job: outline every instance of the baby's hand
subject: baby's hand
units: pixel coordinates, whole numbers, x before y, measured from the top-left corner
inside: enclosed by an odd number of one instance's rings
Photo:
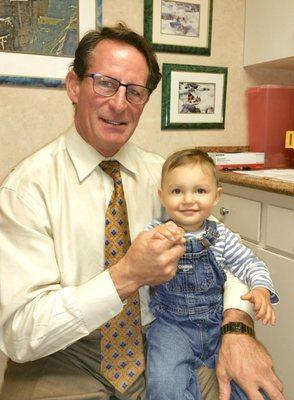
[[[242,300],[247,300],[253,304],[253,309],[255,316],[257,320],[261,320],[264,325],[271,323],[271,325],[276,325],[276,318],[274,310],[270,301],[270,293],[268,289],[262,287],[258,287],[253,289],[241,297]]]
[[[158,239],[166,239],[173,242],[178,243],[184,244],[185,243],[184,234],[185,233],[183,229],[175,224],[174,222],[170,221],[168,221],[168,222],[153,229],[154,231],[153,238]]]

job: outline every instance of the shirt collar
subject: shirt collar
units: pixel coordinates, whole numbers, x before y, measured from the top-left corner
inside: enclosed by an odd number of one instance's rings
[[[135,174],[139,174],[138,169],[132,157],[132,153],[131,149],[133,144],[128,142],[113,156],[108,158],[104,156],[98,152],[81,137],[73,126],[65,135],[65,141],[68,152],[73,163],[77,173],[80,181],[82,181],[92,173],[97,167],[101,161],[106,160],[114,159],[120,162],[121,165],[126,169]]]

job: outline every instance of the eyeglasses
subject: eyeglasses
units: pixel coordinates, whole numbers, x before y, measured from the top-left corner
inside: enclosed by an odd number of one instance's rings
[[[126,98],[130,103],[137,104],[144,104],[148,99],[151,93],[151,90],[145,86],[133,84],[124,84],[114,78],[97,73],[90,74],[85,74],[84,77],[91,77],[93,80],[93,88],[94,92],[102,96],[109,97],[113,96],[118,90],[120,86],[124,86],[126,89]]]

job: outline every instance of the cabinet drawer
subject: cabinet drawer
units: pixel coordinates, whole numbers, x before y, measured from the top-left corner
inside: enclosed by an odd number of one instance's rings
[[[261,206],[260,202],[255,201],[225,194],[221,197],[220,201],[213,211],[213,215],[233,231],[239,233],[243,237],[256,242],[259,241],[260,235]]]
[[[287,252],[294,255],[294,210],[269,205],[267,209],[267,214],[266,235],[265,244],[270,247]]]

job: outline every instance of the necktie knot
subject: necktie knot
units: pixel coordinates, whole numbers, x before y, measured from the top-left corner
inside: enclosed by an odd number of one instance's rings
[[[107,173],[114,181],[116,183],[120,184],[121,182],[120,168],[120,164],[118,161],[114,160],[109,160],[107,161],[102,161],[99,165],[105,173]]]

